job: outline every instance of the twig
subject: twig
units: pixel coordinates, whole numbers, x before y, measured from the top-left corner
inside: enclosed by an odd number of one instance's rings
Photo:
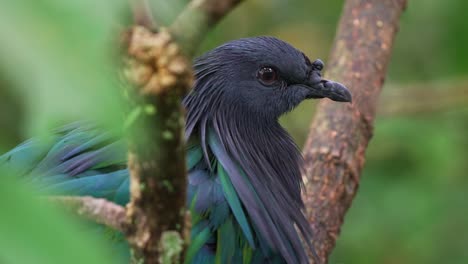
[[[439,83],[420,83],[404,85],[400,87],[388,87],[380,100],[378,108],[378,115],[382,117],[404,116],[425,115],[465,108],[468,106],[468,81],[454,81]]]
[[[361,173],[365,160],[365,151],[373,131],[373,123],[379,94],[383,84],[400,16],[406,5],[406,0],[347,0],[345,4],[327,71],[328,78],[345,83],[351,90],[353,95],[353,104],[338,104],[325,100],[319,104],[316,116],[311,126],[307,142],[304,149],[305,159],[305,173],[306,191],[303,197],[306,205],[308,218],[315,232],[314,243],[317,252],[323,263],[327,263],[328,257],[335,245],[346,211],[350,206],[358,188]]]
[[[129,0],[130,2],[134,20],[134,24],[142,26],[152,30],[155,30],[157,25],[152,14],[150,4],[149,6],[148,0]]]
[[[71,212],[76,214],[81,217],[112,228],[125,234],[127,225],[126,226],[125,217],[126,213],[125,208],[107,200],[95,198],[87,196],[82,197],[60,196],[47,198],[51,201],[62,206]]]
[[[206,34],[229,12],[244,0],[193,0],[177,18],[171,27],[171,31],[183,50],[188,56],[192,56],[196,49],[203,39]]]

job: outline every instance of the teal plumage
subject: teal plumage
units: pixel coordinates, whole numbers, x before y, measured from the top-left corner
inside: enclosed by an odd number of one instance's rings
[[[300,168],[302,159],[298,148],[285,130],[278,123],[279,116],[291,110],[305,99],[326,97],[336,101],[351,101],[351,95],[343,85],[322,79],[320,72],[324,64],[319,60],[312,63],[304,54],[283,41],[268,36],[236,40],[223,45],[198,58],[194,63],[196,81],[192,91],[184,98],[184,105],[187,109],[186,137],[187,141],[186,157],[188,172],[187,204],[192,217],[191,243],[185,259],[187,264],[220,264],[229,263],[258,264],[262,263],[283,264],[309,263],[307,250],[313,253],[311,228],[304,215],[301,194],[302,181]],[[87,123],[74,123],[56,131],[49,138],[29,140],[0,157],[0,164],[24,181],[35,185],[40,191],[52,195],[88,195],[109,200],[124,206],[129,200],[129,177],[126,165],[126,145],[123,139]],[[114,243],[128,256],[128,249],[122,238]]]
[[[129,183],[128,170],[124,168],[126,160],[118,157],[126,153],[125,145],[108,135],[99,134],[99,129],[78,125],[62,129],[47,140],[33,139],[28,141],[0,157],[0,165],[19,176],[26,182],[34,184],[41,192],[54,195],[65,195],[88,196],[107,199],[124,206],[129,200]],[[199,144],[192,142],[187,149],[187,164],[189,172],[188,205],[192,214],[193,227],[192,232],[192,242],[187,254],[187,263],[251,263],[255,250],[254,234],[247,215],[225,170],[219,162],[215,160],[211,166],[212,170],[208,173],[203,168],[202,150]],[[216,139],[212,139],[209,146],[215,146],[219,144]],[[95,153],[99,153],[99,159],[95,158]],[[216,254],[212,253],[215,247]],[[214,241],[218,242],[213,246]]]

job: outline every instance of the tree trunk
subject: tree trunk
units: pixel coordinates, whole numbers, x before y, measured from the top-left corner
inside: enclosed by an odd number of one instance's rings
[[[395,36],[398,30],[399,18],[406,5],[406,0],[348,0],[345,4],[328,67],[327,78],[339,81],[349,87],[353,95],[353,104],[339,104],[326,100],[319,103],[316,116],[311,126],[309,135],[304,149],[305,161],[305,175],[306,191],[303,196],[307,211],[307,215],[315,233],[314,244],[322,263],[327,263],[329,255],[334,247],[346,212],[350,206],[358,188],[360,177],[365,160],[365,151],[372,136],[377,100],[384,82],[387,66],[390,59],[391,51]]]

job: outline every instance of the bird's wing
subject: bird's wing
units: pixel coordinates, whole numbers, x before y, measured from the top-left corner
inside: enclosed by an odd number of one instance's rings
[[[22,144],[0,157],[0,166],[9,170],[13,174],[20,177],[24,181],[32,184],[48,194],[73,195],[88,195],[100,198],[104,198],[122,204],[128,202],[128,174],[125,167],[126,161],[125,143],[109,133],[104,133],[100,130],[86,123],[76,123],[57,130],[53,135],[46,138],[34,138]]]
[[[107,199],[123,205],[129,201],[129,179],[126,167],[127,157],[127,151],[125,142],[114,135],[105,132],[89,124],[80,122],[69,125],[58,130],[51,136],[46,138],[37,138],[29,140],[8,152],[0,157],[0,166],[24,181],[32,184],[48,194],[63,195],[90,196]],[[188,151],[188,167],[193,167],[201,157],[201,150],[192,146]]]

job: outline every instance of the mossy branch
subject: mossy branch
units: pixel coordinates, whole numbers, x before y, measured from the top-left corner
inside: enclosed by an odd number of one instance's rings
[[[131,108],[138,111],[133,111],[126,123],[129,134],[129,152],[128,165],[131,182],[131,198],[127,208],[127,220],[129,228],[126,234],[133,251],[134,262],[155,263],[178,263],[183,261],[185,243],[178,244],[176,252],[166,246],[174,241],[188,241],[188,228],[185,205],[186,189],[185,145],[184,141],[185,113],[181,103],[183,97],[192,86],[193,80],[191,57],[207,32],[212,27],[240,1],[193,0],[169,29],[161,28],[155,31],[138,25],[131,29],[127,41],[127,54],[124,60],[124,72],[131,87],[128,92]]]
[[[124,233],[126,232],[127,226],[125,219],[125,215],[126,213],[125,208],[107,200],[95,198],[87,196],[83,197],[59,196],[47,198],[52,202],[61,206],[71,212],[81,217],[109,227],[117,231]]]
[[[182,49],[188,56],[192,56],[205,36],[223,17],[238,5],[244,1],[242,0],[193,0],[188,5],[177,18],[171,27],[171,32],[179,44]]]

